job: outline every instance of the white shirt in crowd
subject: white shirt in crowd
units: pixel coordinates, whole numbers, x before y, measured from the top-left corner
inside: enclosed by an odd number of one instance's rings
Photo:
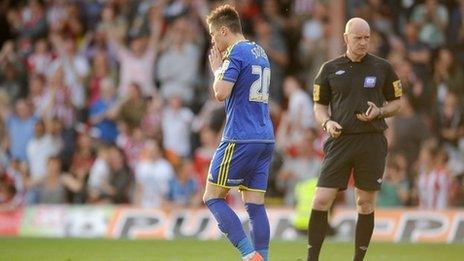
[[[164,149],[172,151],[181,156],[185,157],[189,155],[191,150],[190,137],[191,127],[194,115],[190,109],[184,107],[177,110],[174,110],[168,107],[163,112],[162,121],[163,143]]]
[[[168,192],[169,188],[169,182],[174,176],[174,169],[168,161],[164,159],[160,159],[154,162],[146,161],[142,161],[137,164],[135,170],[135,175],[136,185],[140,190],[140,205],[143,207],[159,207],[161,203],[166,196]]]
[[[300,89],[291,95],[289,98],[288,114],[291,125],[294,126],[297,124],[301,124],[301,127],[305,128],[314,127],[313,103],[309,95],[304,91]]]
[[[158,78],[161,82],[161,94],[165,97],[169,97],[173,95],[180,95],[185,102],[189,103],[193,100],[194,94],[194,87],[196,83],[198,68],[198,61],[200,54],[198,47],[196,45],[189,43],[185,43],[180,49],[174,47],[170,48],[163,52],[159,58],[158,73]]]
[[[54,73],[59,66],[63,66],[64,77],[64,81],[66,85],[71,93],[71,100],[73,105],[77,108],[82,108],[85,106],[86,96],[85,92],[86,88],[85,88],[83,79],[88,76],[90,71],[90,67],[87,60],[84,56],[79,55],[75,55],[75,56],[68,58],[57,59],[52,63],[51,68],[53,69],[50,71]]]
[[[89,188],[94,189],[101,191],[103,191],[103,184],[108,183],[109,183],[109,181],[110,169],[108,164],[105,160],[101,158],[97,158],[93,164],[90,170],[89,174],[89,178],[88,182]]]
[[[124,97],[127,95],[128,87],[132,82],[136,83],[141,86],[141,90],[144,96],[148,96],[152,95],[154,90],[155,90],[153,81],[154,75],[155,56],[155,52],[153,48],[148,48],[142,56],[138,57],[128,50],[124,48],[119,48],[117,53],[120,65],[120,84],[118,89],[120,97]]]
[[[27,149],[27,155],[30,168],[30,174],[32,179],[35,180],[41,179],[46,176],[47,170],[47,165],[49,157],[57,155],[60,151],[63,143],[59,140],[55,139],[50,135],[46,134],[39,138],[34,138],[28,142]]]

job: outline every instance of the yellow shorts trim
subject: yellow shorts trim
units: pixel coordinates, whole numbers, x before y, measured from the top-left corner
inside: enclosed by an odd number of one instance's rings
[[[235,188],[233,187],[227,186],[216,183],[209,181],[207,181],[207,183],[220,187],[230,189]]]
[[[245,186],[243,185],[233,186],[229,186],[223,185],[209,181],[207,181],[207,183],[220,187],[230,189],[237,188],[241,191],[249,191],[260,192],[265,193],[267,191],[265,190],[253,189]]]
[[[266,191],[267,190],[254,189],[247,187],[243,185],[240,185],[238,186],[240,191],[245,191],[243,190],[248,191],[261,192],[265,193]]]

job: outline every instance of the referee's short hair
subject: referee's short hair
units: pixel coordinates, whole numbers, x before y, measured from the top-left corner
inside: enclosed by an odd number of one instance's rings
[[[218,7],[211,12],[208,16],[206,21],[210,25],[217,28],[223,26],[225,26],[230,29],[231,32],[236,33],[242,33],[242,29],[240,20],[239,15],[237,11],[233,6],[227,4]]]

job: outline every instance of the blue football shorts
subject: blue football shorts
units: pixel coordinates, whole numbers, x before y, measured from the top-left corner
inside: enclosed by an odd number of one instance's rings
[[[274,147],[274,143],[245,143],[221,142],[215,153],[211,162],[207,179],[209,183],[226,188],[232,188],[237,187],[242,190],[265,192],[267,188],[268,176],[269,168],[271,163]]]

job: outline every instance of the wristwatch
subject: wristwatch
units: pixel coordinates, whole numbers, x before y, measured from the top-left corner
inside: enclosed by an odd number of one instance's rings
[[[322,127],[324,131],[328,131],[327,130],[326,126],[327,124],[330,120],[330,118],[326,119],[322,124]]]

